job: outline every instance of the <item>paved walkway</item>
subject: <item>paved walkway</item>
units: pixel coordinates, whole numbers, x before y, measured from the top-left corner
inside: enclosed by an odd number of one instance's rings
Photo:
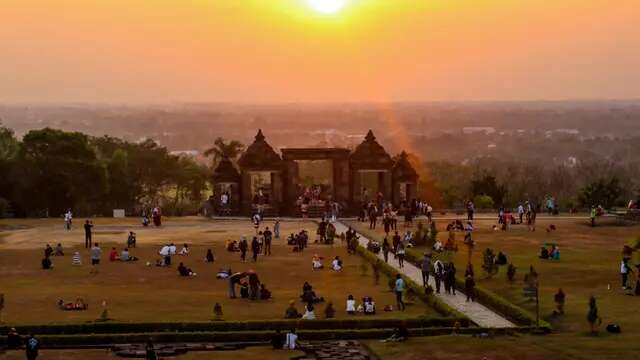
[[[484,327],[501,328],[516,327],[513,323],[486,307],[476,302],[466,302],[466,296],[461,292],[456,290],[456,295],[448,295],[443,293],[435,294],[439,299],[453,308],[467,316],[469,319],[479,326]],[[396,261],[390,261],[388,264],[411,279],[418,284],[422,284],[422,277],[421,270],[412,264],[405,261],[404,267],[400,269]],[[347,226],[338,221],[334,223],[337,233],[348,231],[348,226]],[[359,241],[361,246],[366,247],[368,239],[360,233]],[[429,279],[429,283],[435,290],[435,281],[432,275]],[[379,253],[378,257],[383,260],[383,254]]]

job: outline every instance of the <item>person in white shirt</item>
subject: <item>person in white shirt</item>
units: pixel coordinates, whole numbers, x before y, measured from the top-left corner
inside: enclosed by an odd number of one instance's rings
[[[302,319],[307,320],[315,320],[316,318],[313,305],[312,303],[308,303],[305,307],[305,312],[302,317]]]
[[[188,244],[184,244],[182,248],[179,253],[180,256],[187,256],[189,255],[189,251]]]
[[[169,245],[164,245],[159,252],[159,255],[164,256],[169,256]]]
[[[291,350],[295,350],[297,346],[298,335],[295,333],[295,329],[293,329],[288,333],[287,332],[286,336],[284,348],[287,349]]]
[[[313,256],[312,262],[312,266],[313,270],[318,270],[323,269],[323,265],[320,257],[317,254]]]
[[[174,243],[171,243],[169,246],[169,255],[174,256],[172,255],[176,255],[177,249],[177,248]]]
[[[367,297],[364,303],[364,314],[367,315],[375,315],[375,303],[371,297]]]
[[[332,269],[337,272],[341,271],[343,267],[342,261],[340,260],[339,256],[336,256],[332,263]]]
[[[355,314],[356,312],[356,303],[353,296],[351,295],[349,295],[347,300],[346,303],[346,312],[351,315]]]

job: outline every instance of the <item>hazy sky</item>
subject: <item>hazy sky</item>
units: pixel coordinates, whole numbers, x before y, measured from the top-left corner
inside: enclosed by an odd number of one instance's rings
[[[310,8],[306,0],[0,0],[0,103],[21,102],[125,102],[218,101],[271,102],[446,100],[512,100],[606,98],[640,98],[640,0],[348,0],[344,10],[332,15],[323,15]]]

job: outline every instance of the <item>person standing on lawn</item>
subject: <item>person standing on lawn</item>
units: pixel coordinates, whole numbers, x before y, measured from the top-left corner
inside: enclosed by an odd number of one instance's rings
[[[396,278],[394,290],[396,296],[397,306],[399,310],[404,311],[405,309],[405,305],[403,301],[403,293],[405,289],[405,283],[400,274],[396,274]]]
[[[264,255],[271,255],[271,245],[273,233],[269,230],[269,227],[266,227],[265,231],[263,232],[264,242]]]
[[[84,226],[85,234],[85,248],[91,248],[92,246],[92,229],[94,225],[92,224],[90,220],[86,219]]]

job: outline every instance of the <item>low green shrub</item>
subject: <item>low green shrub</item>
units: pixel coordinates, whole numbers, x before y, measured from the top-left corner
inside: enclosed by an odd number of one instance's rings
[[[436,327],[450,327],[459,319],[452,317],[428,317],[424,316],[406,319],[373,319],[360,317],[351,319],[286,320],[248,321],[180,322],[138,323],[110,322],[104,322],[80,324],[41,325],[27,326],[15,326],[19,333],[32,333],[42,335],[65,334],[109,334],[132,333],[191,332],[222,332],[287,330],[293,328],[308,330],[335,330],[392,328],[397,327],[403,322],[409,328]],[[8,327],[0,327],[0,334],[8,333]]]

